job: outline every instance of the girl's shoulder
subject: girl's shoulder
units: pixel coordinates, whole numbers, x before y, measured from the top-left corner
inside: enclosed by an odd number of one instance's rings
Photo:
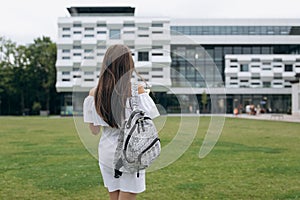
[[[89,92],[89,96],[94,96],[95,94],[96,87],[94,88],[92,88]]]

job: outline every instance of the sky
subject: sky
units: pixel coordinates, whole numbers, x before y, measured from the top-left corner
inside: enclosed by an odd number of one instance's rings
[[[161,16],[173,18],[300,18],[300,0],[80,0],[24,0],[1,0],[0,13],[0,37],[3,36],[19,44],[27,44],[33,42],[33,39],[43,36],[49,36],[55,42],[57,39],[57,21],[58,17],[70,16],[65,8],[73,6],[130,6],[135,7],[135,16],[146,16],[157,17]]]

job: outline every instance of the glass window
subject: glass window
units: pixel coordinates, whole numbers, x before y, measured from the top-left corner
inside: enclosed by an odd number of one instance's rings
[[[93,49],[85,49],[84,52],[87,53],[92,53],[93,51]]]
[[[85,31],[93,31],[95,29],[92,27],[85,27]]]
[[[79,23],[75,23],[74,25],[73,23],[73,27],[81,27],[83,26]]]
[[[284,68],[284,71],[287,72],[293,72],[293,65],[291,64],[286,64]]]
[[[149,27],[138,27],[138,30],[142,30],[145,31],[149,30]]]
[[[154,45],[153,44],[152,49],[163,49],[163,46],[158,45]]]
[[[95,36],[92,34],[85,34],[84,37],[87,37],[90,38]]]
[[[270,88],[271,86],[271,82],[263,82],[263,87]]]
[[[74,44],[73,49],[81,49],[81,46],[79,45],[75,45]]]
[[[163,71],[163,68],[152,68],[152,71]]]
[[[81,34],[83,32],[79,31],[74,31],[73,34]]]
[[[152,78],[163,78],[163,75],[152,75]]]
[[[153,27],[163,27],[163,23],[152,23],[151,27],[152,26]]]
[[[85,70],[84,75],[93,75],[95,73],[92,71],[86,71]]]
[[[109,36],[110,39],[120,39],[120,29],[110,29]]]
[[[248,64],[241,64],[240,69],[241,72],[248,72],[249,71],[249,67]]]
[[[149,61],[149,52],[138,52],[138,61]]]
[[[97,27],[106,27],[106,23],[99,23],[98,22]]]
[[[122,25],[125,27],[135,27],[135,24],[133,22],[129,23],[130,22],[126,23],[126,22]]]
[[[65,34],[61,36],[64,38],[69,38],[71,36],[69,34]]]
[[[62,52],[65,53],[70,53],[70,49],[63,49]]]
[[[70,27],[63,27],[63,29],[61,30],[66,31],[70,31]]]
[[[62,71],[62,75],[70,75],[70,71]]]

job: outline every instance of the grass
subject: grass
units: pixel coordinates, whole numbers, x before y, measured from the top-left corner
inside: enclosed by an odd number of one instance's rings
[[[228,118],[226,119],[222,134],[217,144],[210,154],[202,160],[198,158],[199,150],[209,123],[210,118],[205,117],[200,119],[200,125],[196,137],[190,147],[178,160],[167,167],[147,174],[147,190],[138,196],[138,199],[171,199],[274,199],[300,199],[300,123],[294,123]],[[80,137],[86,137],[82,134],[85,129],[79,123],[75,128],[73,118],[10,117],[0,117],[0,124],[0,199],[108,199],[108,195],[104,187],[99,170],[97,160],[86,150],[77,133],[76,128],[81,132]],[[167,120],[166,126],[161,130],[161,138],[164,146],[172,140],[181,118],[172,117]],[[96,144],[97,140],[87,132],[86,133],[91,139],[84,139],[85,143],[92,141]],[[88,150],[95,155],[95,149]]]

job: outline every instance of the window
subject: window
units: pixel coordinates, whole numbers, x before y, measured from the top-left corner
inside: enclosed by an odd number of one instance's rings
[[[164,32],[162,31],[152,31],[152,34],[162,34]]]
[[[149,27],[138,27],[138,30],[142,30],[145,31],[149,30]]]
[[[144,34],[142,35],[138,35],[138,37],[149,37],[149,35]]]
[[[90,38],[95,36],[92,34],[85,34],[84,37],[87,37]]]
[[[230,59],[230,62],[238,62],[238,60],[236,59]]]
[[[84,79],[85,82],[93,82],[95,80],[93,79]]]
[[[81,45],[75,45],[74,44],[73,49],[81,49]]]
[[[260,59],[258,58],[253,58],[252,57],[251,62],[260,62]]]
[[[163,68],[152,68],[152,71],[163,71]]]
[[[76,67],[74,67],[73,70],[75,72],[80,71],[80,68]]]
[[[293,72],[293,65],[289,64],[286,64],[284,68],[284,71],[287,72]]]
[[[135,27],[135,24],[133,23],[124,23],[123,26],[126,27]]]
[[[62,52],[65,53],[70,53],[70,49],[63,49]]]
[[[104,31],[97,31],[97,34],[106,34],[108,32]]]
[[[106,27],[106,23],[99,23],[98,22],[97,27]]]
[[[149,61],[149,53],[147,52],[138,52],[138,61]]]
[[[237,80],[239,78],[235,77],[230,77],[230,80]]]
[[[101,49],[106,49],[106,46],[104,45],[100,45],[96,48]]]
[[[277,68],[282,68],[282,66],[280,65],[275,65],[272,67]]]
[[[92,71],[86,71],[85,70],[84,75],[93,75],[95,73]]]
[[[74,75],[73,78],[81,78],[81,75]]]
[[[163,56],[163,53],[152,53],[152,56]]]
[[[71,80],[69,79],[62,79],[63,82],[69,82]]]
[[[154,46],[153,44],[152,49],[163,49],[163,46],[155,45]]]
[[[81,34],[83,32],[79,31],[74,31],[73,34]]]
[[[61,30],[66,31],[70,31],[70,28],[68,27],[63,27],[63,29]]]
[[[112,39],[120,39],[120,29],[110,29],[109,38]]]
[[[152,23],[151,27],[152,26],[153,27],[163,27],[163,23]]]
[[[271,86],[271,82],[263,82],[263,87],[270,88]]]
[[[84,59],[91,60],[95,58],[92,56],[84,56]]]
[[[73,56],[81,56],[81,53],[73,53]]]
[[[70,38],[70,35],[68,34],[63,34],[62,37],[65,38]]]
[[[231,65],[230,68],[237,68],[239,66],[235,65]]]
[[[83,26],[79,23],[75,23],[74,25],[73,23],[73,27],[81,27]]]
[[[85,31],[93,31],[95,29],[92,27],[85,27]]]
[[[152,75],[152,78],[163,78],[163,75]]]
[[[282,59],[280,58],[275,58],[274,57],[273,62],[282,62]]]
[[[248,83],[250,81],[246,80],[240,80],[241,83]]]
[[[251,65],[251,68],[260,68],[260,66],[258,65]]]
[[[138,72],[138,74],[143,75],[149,75],[149,72]]]
[[[70,75],[70,71],[62,71],[62,75]]]
[[[92,53],[93,51],[93,49],[84,49],[84,52],[87,53]]]
[[[134,34],[136,32],[134,31],[125,31],[122,33],[127,34]]]
[[[248,64],[241,64],[240,71],[243,72],[248,72],[249,70]]]
[[[261,69],[264,71],[271,71],[271,67],[265,67]]]
[[[69,60],[71,58],[68,56],[63,56],[62,59],[65,60]]]

